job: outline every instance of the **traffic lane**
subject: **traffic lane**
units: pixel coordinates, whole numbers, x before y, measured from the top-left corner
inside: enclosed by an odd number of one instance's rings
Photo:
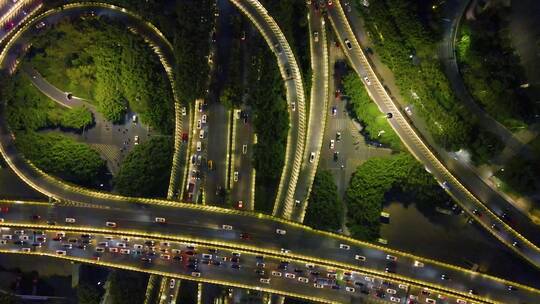
[[[156,242],[154,250],[149,250],[150,246],[144,245],[147,239],[132,238],[122,239],[109,237],[102,235],[95,235],[83,249],[79,248],[82,239],[80,234],[65,234],[59,241],[53,241],[54,238],[59,238],[57,232],[49,232],[45,231],[46,241],[42,243],[40,247],[34,247],[31,251],[54,253],[58,250],[65,251],[67,256],[96,260],[135,267],[185,275],[190,275],[194,270],[190,269],[184,261],[177,262],[170,256],[181,256],[187,259],[188,255],[180,255],[172,251],[177,250],[186,251],[189,244],[181,243],[170,243],[166,245]],[[282,262],[275,259],[264,258],[264,268],[256,264],[263,261],[254,255],[244,254],[240,255],[238,263],[230,262],[221,262],[220,266],[202,263],[202,253],[211,251],[206,247],[196,247],[194,257],[198,257],[200,262],[197,271],[201,273],[201,278],[206,278],[249,285],[266,287],[264,283],[260,282],[261,277],[266,278],[271,276],[257,274],[256,270],[274,269],[279,270],[283,275],[279,278],[272,275],[269,286],[284,291],[307,295],[313,293],[308,289],[316,289],[311,284],[301,282],[294,277],[285,279],[285,272],[279,268]],[[338,290],[327,288],[316,293],[320,298],[329,299],[341,298],[340,293],[344,293],[344,289]],[[213,261],[220,261],[223,256],[229,260],[234,256],[232,251],[219,251],[206,260]],[[16,252],[28,247],[16,245],[11,240],[9,244],[1,244],[0,248]],[[308,272],[304,265],[297,263],[291,262],[289,266],[290,273],[295,274],[291,269],[298,269]],[[165,249],[164,253],[153,255],[150,262],[145,262],[140,259],[148,256],[152,252],[160,252]],[[128,253],[111,253],[111,247],[118,251],[129,249]],[[140,246],[140,254],[134,253],[134,246]],[[96,253],[96,246],[104,249],[103,253]],[[240,265],[239,269],[233,269],[232,264]],[[107,243],[106,246],[97,245],[101,243]],[[345,294],[344,300],[348,298],[349,294]],[[326,268],[318,271],[327,272]],[[67,244],[71,248],[65,248]],[[331,298],[327,295],[331,293]]]
[[[379,91],[384,91],[384,89],[376,84],[366,86],[383,112],[389,112],[393,113],[393,118],[389,119],[392,126],[407,144],[412,152],[424,163],[439,166],[438,161],[434,159],[434,155],[426,155],[423,153],[430,153],[427,147],[422,144],[418,138],[407,132],[413,132],[401,113],[390,100],[383,99],[382,94],[386,94]],[[526,244],[526,249],[511,247],[512,242],[505,242],[506,245],[521,253],[533,263],[537,265],[540,260],[540,253],[534,248],[530,244]],[[363,56],[362,52],[353,47],[352,52],[356,52],[354,56],[349,56],[355,68],[361,75],[365,75],[369,70],[369,66],[365,62],[360,60]],[[446,180],[447,173],[444,168],[437,168],[432,174],[442,182]],[[343,25],[343,19],[335,16],[335,10],[330,10],[329,16],[340,22],[335,22],[338,32],[341,33],[341,39],[344,40],[343,31],[339,29],[339,24]],[[459,203],[465,206],[475,206],[481,209],[488,209],[485,205],[471,201],[470,197],[466,197],[467,203]],[[450,190],[457,196],[463,193],[456,193],[463,191],[462,186],[456,184],[452,181],[448,181],[461,191]],[[485,228],[498,238],[498,232],[494,229],[490,229],[488,225]],[[372,80],[376,77],[373,74],[369,76]],[[469,208],[467,211],[472,212],[473,209]],[[514,234],[510,231],[506,232],[510,234]],[[493,218],[494,222],[498,219]]]
[[[120,211],[116,211],[122,214],[115,215],[123,220],[117,220],[119,226],[127,230],[132,229],[141,229],[142,222],[147,224],[142,227],[143,231],[150,231],[172,236],[169,231],[181,232],[185,236],[196,238],[204,238],[209,241],[238,241],[242,232],[248,231],[252,239],[244,243],[262,248],[272,248],[278,250],[282,248],[290,249],[292,253],[303,254],[311,256],[315,253],[322,254],[322,258],[329,261],[334,260],[350,264],[355,264],[384,272],[387,262],[387,252],[374,249],[352,247],[348,250],[339,249],[340,242],[334,240],[321,238],[315,235],[303,233],[288,229],[285,236],[278,236],[276,241],[275,231],[263,232],[254,232],[255,229],[226,231],[221,229],[223,221],[215,223],[206,223],[207,228],[202,227],[201,222],[188,215],[187,218],[192,220],[181,220],[177,223],[164,225],[148,223],[152,218],[147,215],[138,215],[141,222],[134,220],[137,214],[131,214]],[[449,269],[442,269],[438,266],[427,267],[427,263],[422,270],[414,268],[414,260],[399,256],[394,270],[399,274],[433,283],[450,287],[466,292],[470,289],[474,289],[481,295],[492,295],[505,298],[508,294],[505,285],[479,276],[473,276]],[[355,261],[355,254],[366,256],[366,262]],[[91,224],[104,227],[104,220],[96,220]],[[440,274],[445,274],[452,278],[443,282],[440,278]],[[96,218],[96,213],[110,210],[96,209],[92,218]],[[61,218],[69,215],[56,212],[56,217]],[[81,220],[77,218],[77,224],[86,225]]]
[[[212,160],[213,164],[213,168],[211,172],[208,167],[203,164],[202,167],[206,168],[205,192],[207,197],[207,201],[211,204],[220,205],[224,203],[223,198],[215,193],[218,187],[224,188],[225,184],[227,168],[226,167],[227,163],[226,158],[230,151],[227,151],[228,143],[228,113],[222,104],[216,103],[209,103],[207,114],[208,119],[207,146],[207,160]]]
[[[301,202],[300,206],[295,205],[292,218],[297,219],[302,218],[307,202],[307,198],[308,191],[312,184],[316,168],[309,160],[312,152],[320,155],[320,150],[321,138],[324,134],[324,123],[320,123],[324,120],[326,112],[325,106],[326,102],[326,82],[328,79],[328,75],[326,75],[325,66],[324,46],[327,42],[323,34],[323,19],[318,14],[314,13],[314,9],[310,6],[310,12],[308,20],[310,23],[310,46],[312,70],[314,82],[311,87],[310,98],[311,102],[309,116],[308,136],[306,142],[302,168],[299,176],[294,199]],[[315,33],[317,33],[317,43],[315,40]],[[316,157],[317,161],[321,158]]]
[[[253,127],[251,121],[251,117],[247,117],[247,123],[243,123],[243,119],[234,119],[233,121],[236,125],[236,136],[235,151],[232,151],[233,154],[235,167],[232,171],[238,171],[239,175],[238,183],[233,181],[232,197],[233,199],[233,204],[235,204],[239,201],[243,201],[244,206],[243,209],[249,210],[253,210],[254,204],[252,194],[253,189],[251,189],[252,184],[253,164],[252,166],[253,146],[254,148],[253,139]],[[246,148],[246,154],[243,153],[245,144]]]

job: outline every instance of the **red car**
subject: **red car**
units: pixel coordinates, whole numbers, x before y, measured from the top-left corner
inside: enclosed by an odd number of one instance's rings
[[[9,207],[7,206],[1,206],[0,208],[0,212],[3,213],[8,213],[9,211]]]
[[[247,233],[241,233],[240,236],[241,239],[248,240],[251,238],[249,234]]]

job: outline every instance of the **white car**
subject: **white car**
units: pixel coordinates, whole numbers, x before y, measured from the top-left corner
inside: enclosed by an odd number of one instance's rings
[[[364,76],[364,78],[363,78],[366,83],[368,86],[371,85],[370,78],[369,80],[368,76]]]
[[[202,116],[201,122],[202,120],[202,123],[207,123],[207,116],[208,115],[204,114]]]
[[[325,287],[321,284],[315,283],[314,282],[314,287],[317,288],[321,289]]]
[[[401,301],[401,299],[396,297],[391,296],[390,299],[390,301],[398,303],[402,302]]]
[[[345,289],[347,292],[355,292],[355,288],[346,286]]]
[[[199,137],[200,139],[204,139],[205,137],[205,130],[203,129],[201,129],[199,133]]]
[[[436,304],[436,300],[428,298],[426,298],[426,303],[431,304]]]
[[[21,251],[24,252],[29,252],[32,250],[29,248],[21,248]]]
[[[272,271],[272,275],[277,277],[281,277],[282,275],[282,273],[277,271]]]
[[[101,247],[97,247],[96,246],[95,251],[100,253],[105,252],[105,248]]]
[[[303,283],[308,283],[309,281],[309,279],[305,277],[298,277],[298,281],[302,282]]]
[[[461,299],[457,299],[456,302],[456,303],[461,304],[467,304],[467,301]]]
[[[175,279],[170,279],[170,283],[169,286],[171,289],[175,288],[176,284],[176,283]]]
[[[315,32],[314,30],[313,35],[314,42],[318,42],[319,40],[319,34],[316,30]]]
[[[277,228],[279,229],[276,229],[276,233],[281,235],[285,235],[286,234],[286,230],[281,229]]]
[[[291,102],[291,110],[294,111],[296,110],[296,106],[295,102]]]
[[[392,289],[388,288],[387,291],[388,294],[395,294],[398,292],[394,289]]]
[[[239,180],[239,173],[238,171],[234,171],[233,177],[233,181],[236,182]]]
[[[6,245],[7,244],[7,240],[3,239],[1,240],[0,241],[1,246],[2,245]]]
[[[127,249],[123,248],[125,249],[120,249],[120,253],[123,254],[129,254],[131,253],[130,249]]]
[[[197,120],[197,129],[201,129],[201,120]]]
[[[202,145],[201,141],[197,141],[196,146],[196,151],[199,152],[202,150]]]
[[[424,267],[424,263],[418,261],[414,261],[414,262],[413,266],[416,267]]]
[[[352,45],[350,41],[347,39],[345,39],[344,42],[347,48],[350,50],[352,49]]]
[[[186,116],[187,115],[187,111],[186,107],[182,107],[181,114],[182,112],[182,116]]]
[[[76,219],[74,218],[65,218],[65,222],[68,223],[75,223],[76,221]]]
[[[210,254],[203,253],[202,256],[203,259],[212,259],[212,255]]]
[[[289,273],[285,273],[285,277],[288,278],[293,279],[297,276],[295,274]]]
[[[196,277],[200,277],[201,275],[201,273],[199,272],[193,272],[192,271],[191,276]]]
[[[410,106],[406,106],[405,109],[406,113],[410,116],[412,115],[412,110]]]
[[[139,137],[140,136],[136,135],[134,137],[134,145],[138,145],[139,143]]]
[[[260,282],[266,284],[270,284],[270,279],[262,278],[260,278]]]
[[[289,249],[281,248],[281,253],[285,253],[286,254],[290,253],[290,250]]]
[[[309,161],[311,163],[313,163],[315,156],[315,152],[311,152],[310,154]]]
[[[350,250],[350,246],[346,244],[340,244],[339,247],[340,249],[349,250]]]
[[[222,225],[222,229],[227,230],[231,230],[234,228],[230,225]]]
[[[336,140],[332,139],[330,141],[330,149],[334,149],[335,147],[335,141]]]
[[[166,219],[162,217],[156,217],[155,220],[156,223],[166,223]]]
[[[355,259],[357,260],[364,261],[366,260],[366,257],[364,256],[359,255],[355,255]]]
[[[243,154],[247,154],[247,144],[244,144],[242,148],[242,152]]]
[[[116,222],[106,222],[106,225],[107,227],[116,228],[117,226]]]
[[[388,260],[393,261],[397,261],[397,257],[391,255],[387,255],[386,258]]]
[[[374,282],[374,278],[366,276],[364,279],[366,280],[364,281],[373,282]]]

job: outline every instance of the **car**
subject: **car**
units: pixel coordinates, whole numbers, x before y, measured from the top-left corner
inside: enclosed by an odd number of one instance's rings
[[[385,291],[389,294],[395,294],[398,292],[394,289],[389,288]]]
[[[201,141],[197,141],[196,146],[196,151],[199,152],[202,150],[202,145]]]
[[[296,110],[296,103],[295,102],[291,102],[291,110],[294,111]]]
[[[239,173],[238,171],[234,171],[233,178],[233,180],[234,182],[238,182],[239,178]]]
[[[233,264],[232,263],[231,268],[239,270],[241,267],[241,265],[239,264]]]
[[[375,282],[374,278],[367,276],[365,276],[364,279],[366,281],[374,283]]]
[[[139,143],[139,137],[140,136],[136,135],[134,137],[134,145],[138,145]]]
[[[276,233],[280,235],[284,235],[286,234],[286,230],[281,229],[277,228],[279,229],[276,229]]]
[[[424,263],[423,263],[419,261],[414,261],[413,265],[414,267],[418,267],[420,268],[424,267]]]
[[[40,22],[35,25],[36,30],[37,29],[40,29],[46,26],[46,23],[43,21]]]
[[[368,76],[364,76],[364,78],[363,78],[365,82],[369,87],[371,84],[370,80]]]
[[[517,247],[515,248],[520,248],[521,247],[519,242],[517,241],[513,241],[512,246]]]
[[[355,259],[358,260],[362,261],[366,261],[366,257],[364,256],[359,255],[355,255]]]
[[[448,275],[444,274],[441,275],[441,280],[449,280],[450,279]]]
[[[467,304],[467,301],[466,301],[462,299],[456,299],[456,303],[461,304]]]
[[[247,233],[241,233],[240,236],[241,239],[248,240],[251,238],[249,234]]]
[[[472,289],[471,289],[467,292],[471,295],[476,295],[477,294],[476,290]]]
[[[313,162],[315,158],[315,152],[311,152],[310,154],[309,161],[310,163],[314,163]]]
[[[353,287],[346,286],[345,289],[347,292],[355,292],[355,288]]]
[[[283,54],[282,53],[282,50],[280,45],[279,43],[275,43],[274,46],[275,52],[279,55]]]
[[[132,122],[135,123],[137,122],[137,115],[133,115],[132,118]]]
[[[166,223],[166,219],[162,217],[156,217],[155,220],[156,223]]]
[[[271,272],[272,276],[281,277],[282,275],[282,273],[277,271],[273,271]]]
[[[201,129],[202,124],[201,120],[197,120],[197,129]]]
[[[332,149],[336,148],[335,147],[335,141],[336,140],[332,139],[331,138],[329,148]]]
[[[350,41],[348,41],[350,40],[346,38],[345,40],[344,38],[344,42],[347,48],[350,50],[352,49],[352,45]]]
[[[186,116],[187,115],[187,111],[186,107],[182,107],[181,112],[182,116]]]
[[[285,278],[294,279],[295,279],[296,275],[292,273],[285,273]]]
[[[386,117],[389,119],[393,118],[393,114],[391,112],[387,112],[389,113],[386,113]]]
[[[227,230],[231,230],[234,228],[232,226],[228,225],[222,225],[222,229]]]
[[[391,255],[387,255],[386,258],[387,260],[394,261],[394,262],[397,261],[397,257]]]
[[[313,34],[313,36],[314,42],[318,42],[319,40],[319,35],[318,31],[314,31]]]
[[[270,284],[270,279],[268,278],[260,278],[260,282],[266,284]]]
[[[494,223],[491,225],[491,227],[492,229],[498,231],[500,231],[500,229],[498,225]]]
[[[508,291],[515,291],[518,289],[516,287],[512,285],[508,285],[507,288]]]
[[[41,218],[41,216],[39,215],[32,215],[31,218],[33,220],[40,220]]]
[[[242,147],[242,154],[245,154],[243,155],[247,154],[247,144],[244,144]]]
[[[199,272],[193,272],[192,271],[191,276],[196,277],[200,277],[201,275],[201,273]]]
[[[337,108],[336,106],[332,106],[331,111],[332,116],[336,116],[337,114]]]
[[[340,249],[349,250],[350,250],[350,245],[344,244],[340,244],[339,247]]]
[[[142,262],[147,263],[151,263],[152,259],[147,257],[142,257],[141,260]]]
[[[474,209],[472,213],[478,217],[482,217],[482,213],[477,209]]]
[[[205,130],[203,129],[201,129],[199,133],[199,137],[200,139],[204,139],[205,137]]]
[[[328,0],[327,3],[327,4],[330,8],[333,4],[333,0]]]
[[[336,132],[336,141],[340,142],[338,141],[340,141],[342,136],[341,132],[337,131],[339,132]]]
[[[188,134],[189,133],[184,133],[186,132],[182,133],[182,140],[183,142],[187,142],[189,137]]]
[[[339,151],[335,151],[333,154],[333,159],[336,163],[339,159]]]
[[[412,115],[412,107],[410,106],[406,106],[405,108],[405,112],[410,116]]]
[[[289,249],[281,248],[281,253],[285,253],[286,254],[290,253],[290,250]]]
[[[429,298],[427,298],[425,299],[426,303],[431,304],[436,304],[436,300]]]
[[[201,122],[203,123],[207,123],[207,115],[205,114],[203,114],[201,118]]]
[[[238,209],[242,209],[243,207],[243,200],[242,202],[241,200],[237,202],[237,207]]]
[[[115,222],[111,222],[107,221],[105,224],[106,226],[111,228],[115,228],[117,227],[117,223]]]
[[[67,253],[65,250],[57,250],[55,251],[57,255],[64,255],[64,257]]]
[[[321,289],[325,287],[323,285],[318,283],[314,283],[314,287],[317,288]]]

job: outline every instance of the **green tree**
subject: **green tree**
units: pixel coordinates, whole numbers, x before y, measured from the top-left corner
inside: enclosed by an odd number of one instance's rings
[[[145,273],[143,273],[121,270],[115,270],[110,276],[110,284],[109,291],[112,304],[122,304],[143,303],[149,275]]]
[[[341,202],[338,197],[337,187],[335,184],[332,174],[328,171],[324,171],[318,170],[315,176],[304,221],[305,224],[317,229],[335,231],[341,228],[343,216],[343,207]]]
[[[60,177],[68,181],[80,184],[91,186],[97,182],[99,175],[106,171],[106,165],[97,152],[85,144],[77,142],[69,137],[56,133],[45,133],[45,134],[30,132],[18,132],[16,142],[17,148],[31,161],[37,166],[44,171]]]
[[[15,304],[20,303],[17,297],[13,295],[4,293],[0,293],[0,303],[3,304]]]
[[[77,288],[77,299],[79,304],[99,304],[101,300],[102,294],[101,296],[101,291],[93,285],[89,284],[85,283],[87,284],[80,284]]]
[[[166,195],[170,176],[170,167],[172,162],[173,148],[173,144],[171,139],[167,137],[157,137],[135,147],[133,151],[125,158],[121,165],[120,170],[114,180],[114,184],[117,191],[123,195],[145,197],[162,197]]]

